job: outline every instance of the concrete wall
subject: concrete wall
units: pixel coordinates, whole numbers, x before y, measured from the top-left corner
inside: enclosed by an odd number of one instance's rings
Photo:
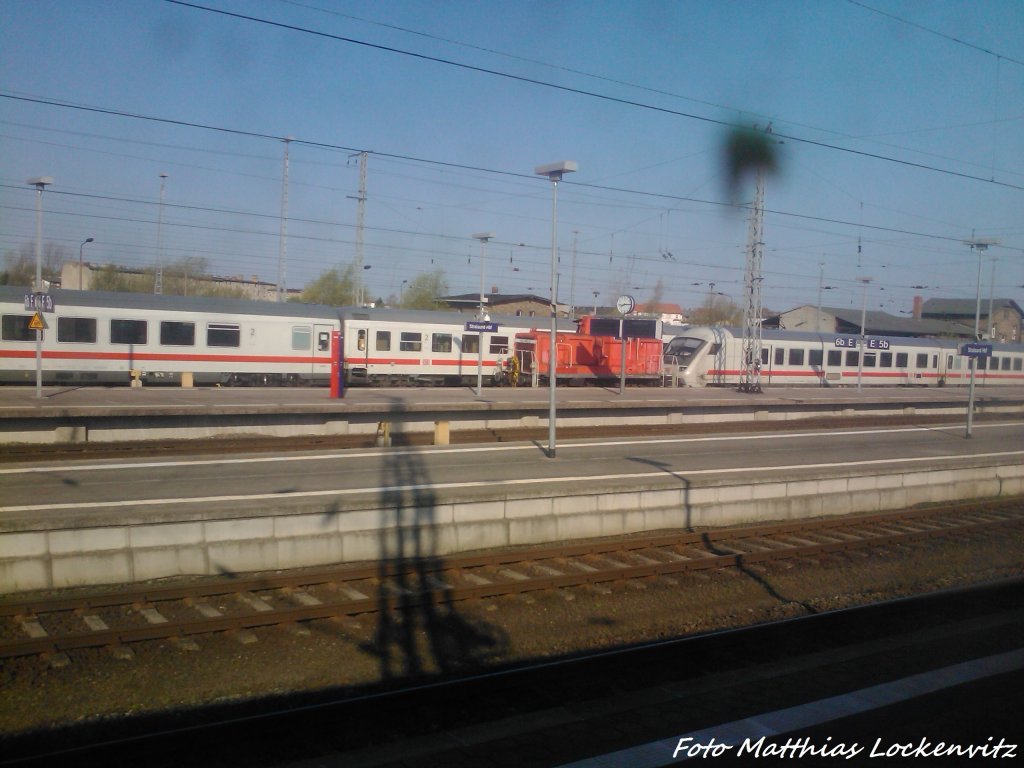
[[[587,494],[541,495],[479,492],[472,496],[442,497],[349,507],[339,511],[338,506],[282,512],[207,514],[204,518],[96,525],[89,522],[34,524],[34,529],[0,533],[0,593],[97,584],[130,583],[165,577],[218,574],[346,563],[389,557],[441,557],[457,552],[643,532],[892,510],[924,503],[1024,494],[1024,464],[1001,466],[974,459],[950,467],[876,473],[851,472],[844,476],[815,477],[808,474],[756,483],[708,480],[692,482],[676,477],[638,487],[601,488]]]

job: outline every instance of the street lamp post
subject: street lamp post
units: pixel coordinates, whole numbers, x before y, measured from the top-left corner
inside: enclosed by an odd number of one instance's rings
[[[857,387],[859,392],[862,387],[862,377],[864,357],[866,349],[866,294],[868,284],[874,279],[870,277],[858,277],[857,280],[863,284],[862,313],[861,317],[859,345]]]
[[[83,279],[84,281],[83,272],[83,249],[85,244],[94,242],[94,237],[89,237],[83,241],[80,245],[79,272],[79,290],[83,290]]]
[[[552,237],[551,260],[551,310],[549,368],[549,442],[547,456],[555,459],[556,451],[556,325],[557,316],[556,275],[557,249],[557,186],[565,174],[579,170],[576,161],[560,161],[535,168],[535,174],[548,177],[552,184]]]
[[[478,319],[481,323],[485,321],[484,302],[484,270],[486,247],[487,242],[495,237],[495,233],[491,232],[484,233],[476,233],[472,235],[473,238],[480,241],[481,245],[480,264],[480,291],[479,298]],[[478,333],[478,358],[477,397],[482,396],[482,380],[483,337],[484,332],[481,329]]]
[[[999,244],[997,240],[987,239],[977,239],[973,237],[965,242],[970,248],[978,252],[977,286],[976,295],[976,311],[974,327],[974,340],[979,342],[981,294],[982,254],[991,245]],[[967,358],[970,372],[969,387],[969,396],[967,409],[965,438],[972,438],[972,433],[974,406],[977,359],[972,355]],[[991,328],[991,315],[988,323]]]
[[[36,187],[37,191],[36,210],[36,239],[35,248],[36,264],[34,290],[37,294],[42,292],[42,198],[45,187],[53,183],[53,177],[43,176],[45,177],[34,177],[27,180],[28,185]],[[36,328],[36,399],[42,399],[42,330]]]

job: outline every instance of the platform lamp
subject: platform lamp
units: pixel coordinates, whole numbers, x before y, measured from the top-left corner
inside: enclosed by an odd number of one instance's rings
[[[979,342],[981,294],[982,254],[989,246],[999,244],[998,240],[979,238],[974,238],[972,232],[972,238],[963,242],[973,250],[978,252],[977,284],[976,299],[976,309],[974,329],[974,341]],[[968,360],[970,375],[965,437],[971,439],[973,420],[977,361],[975,355],[970,355]],[[991,316],[989,322],[991,328]]]
[[[486,319],[484,305],[485,300],[484,291],[484,268],[487,242],[495,237],[495,233],[491,232],[473,233],[472,238],[480,241],[481,245],[480,262],[480,291],[479,298],[478,319],[482,324]],[[482,386],[483,330],[478,331],[478,358],[477,397],[482,396]]]
[[[857,277],[857,281],[863,283],[862,306],[860,329],[858,363],[857,386],[859,392],[862,387],[862,383],[863,365],[866,348],[866,295],[868,285],[873,281],[873,277]]]
[[[557,310],[556,282],[557,242],[557,186],[565,174],[579,170],[577,161],[560,161],[535,168],[535,174],[547,177],[552,183],[552,238],[551,261],[551,316],[549,362],[549,435],[548,458],[555,458],[556,452],[556,332]]]
[[[83,249],[85,244],[94,242],[94,237],[89,237],[83,241],[80,245],[79,270],[79,291],[83,290],[83,283],[84,279],[83,274]]]
[[[37,188],[36,212],[36,239],[35,248],[36,264],[34,289],[36,293],[42,293],[42,244],[43,222],[42,199],[45,187],[53,184],[53,178],[48,176],[29,178],[26,183]],[[42,399],[42,330],[36,329],[36,399]]]

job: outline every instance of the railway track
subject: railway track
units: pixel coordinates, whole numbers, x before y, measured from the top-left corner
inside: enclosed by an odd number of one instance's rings
[[[906,510],[892,513],[613,539],[553,547],[542,547],[400,562],[387,562],[194,583],[159,586],[66,597],[44,597],[0,602],[0,658],[43,656],[55,664],[68,662],[67,653],[86,648],[108,648],[117,654],[130,656],[132,643],[166,639],[194,648],[196,636],[230,631],[244,640],[257,628],[301,625],[315,620],[346,619],[420,605],[511,597],[553,590],[572,600],[576,589],[608,590],[614,585],[658,579],[672,580],[673,575],[696,570],[754,567],[792,558],[812,558],[844,551],[904,545],[932,537],[968,535],[1024,524],[1024,500],[1017,499]]]
[[[88,460],[108,458],[195,455],[218,455],[241,452],[301,451],[331,449],[367,449],[377,445],[376,435],[362,435],[220,438],[99,443],[23,444],[6,445],[0,455],[0,463],[43,461]],[[833,429],[881,426],[962,425],[963,419],[958,416],[917,414],[905,416],[881,416],[822,417],[780,421],[725,422],[672,425],[616,424],[592,427],[561,427],[558,434],[566,439],[582,439],[607,437],[730,434],[745,432],[770,432],[797,429]],[[452,444],[472,444],[498,442],[516,442],[547,439],[547,426],[535,428],[517,428],[453,431],[450,435]],[[432,433],[391,433],[391,444],[396,447],[432,445]],[[1006,414],[976,414],[976,422],[1006,420]]]

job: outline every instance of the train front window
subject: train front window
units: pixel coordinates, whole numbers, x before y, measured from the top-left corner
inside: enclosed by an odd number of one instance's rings
[[[240,347],[240,326],[237,324],[215,323],[209,323],[207,326],[207,347]]]
[[[115,344],[144,345],[148,339],[148,323],[144,320],[135,320],[114,319],[110,320],[110,343]]]
[[[35,331],[29,329],[29,323],[32,319],[32,315],[3,315],[0,321],[2,328],[1,334],[4,341],[34,341],[36,337]]]
[[[685,368],[694,356],[706,342],[698,338],[686,337],[676,337],[669,342],[664,351],[665,358],[672,358],[674,363],[680,367]]]
[[[160,326],[160,344],[168,346],[194,346],[195,342],[195,323],[175,321],[161,321]]]

